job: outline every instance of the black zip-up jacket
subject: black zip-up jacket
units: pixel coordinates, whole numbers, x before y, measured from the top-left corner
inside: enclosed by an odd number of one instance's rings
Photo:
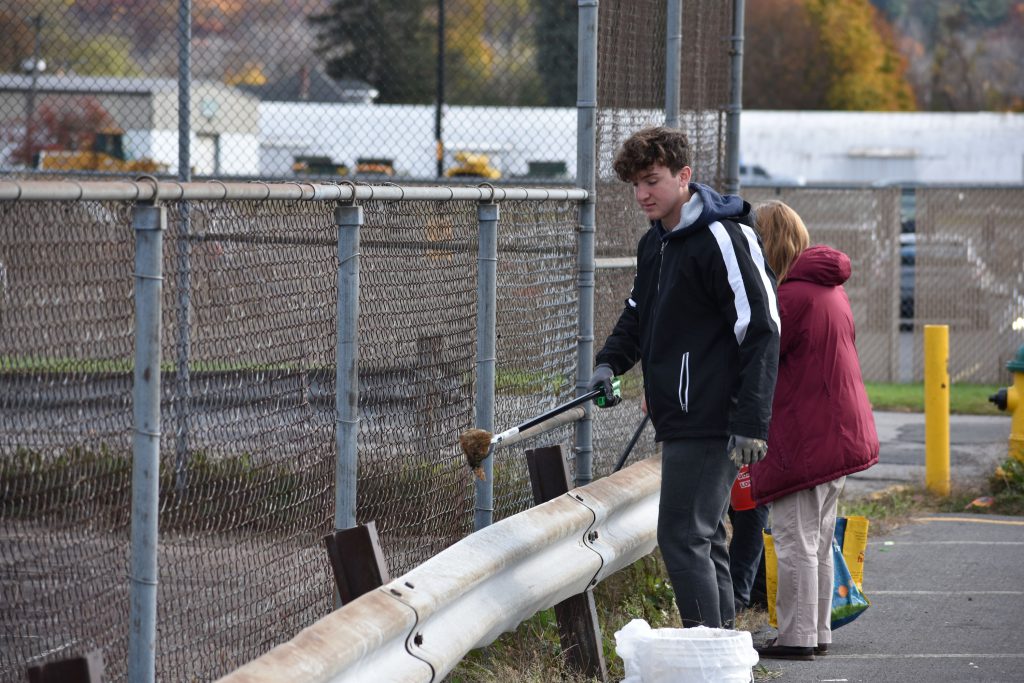
[[[632,292],[614,329],[596,357],[596,364],[608,364],[617,375],[627,371],[639,360],[642,364],[647,405],[659,441],[684,438],[724,437],[731,434],[766,439],[777,372],[780,327],[774,274],[766,263],[748,203],[734,195],[721,196],[709,187],[691,182],[691,200],[683,208],[683,226],[669,232],[656,220],[637,244],[637,267]]]

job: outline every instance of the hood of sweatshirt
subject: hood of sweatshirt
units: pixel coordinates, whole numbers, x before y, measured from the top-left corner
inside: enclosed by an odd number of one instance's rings
[[[691,197],[683,207],[681,215],[681,224],[673,229],[666,228],[660,221],[653,222],[661,231],[662,240],[684,234],[722,219],[731,219],[752,226],[754,225],[750,204],[737,195],[721,195],[710,187],[699,183],[689,183]]]
[[[851,274],[851,263],[849,257],[844,253],[831,247],[823,245],[816,245],[808,248],[801,253],[791,267],[785,282],[792,280],[806,281],[825,286],[836,286],[841,285],[847,281]]]

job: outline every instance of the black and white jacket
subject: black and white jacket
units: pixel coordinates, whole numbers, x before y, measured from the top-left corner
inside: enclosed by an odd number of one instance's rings
[[[691,183],[691,199],[683,208],[681,225],[669,232],[656,220],[637,244],[637,267],[632,292],[614,329],[595,358],[597,364],[608,364],[617,375],[628,371],[638,360],[642,362],[646,399],[658,441],[685,438],[725,437],[731,434],[766,439],[778,364],[780,325],[775,289],[777,280],[765,260],[748,203],[734,195],[722,196],[707,186]]]

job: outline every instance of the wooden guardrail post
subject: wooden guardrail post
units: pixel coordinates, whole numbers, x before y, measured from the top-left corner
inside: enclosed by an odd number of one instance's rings
[[[609,680],[603,653],[602,638],[592,591],[588,589],[584,593],[570,597],[554,606],[559,630],[560,641],[569,667],[585,676],[604,681]],[[525,451],[535,503],[539,504],[563,495],[569,491],[569,477],[561,447],[556,445]]]
[[[380,546],[374,520],[365,524],[336,531],[325,536],[324,540],[336,583],[339,606],[347,604],[364,594],[381,586],[391,580]]]
[[[29,667],[27,673],[29,683],[101,683],[104,677],[104,668],[102,651],[94,650],[84,655],[68,659],[50,662],[45,664]]]

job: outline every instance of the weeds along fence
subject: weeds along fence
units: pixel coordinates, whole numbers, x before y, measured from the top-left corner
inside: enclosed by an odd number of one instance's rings
[[[577,382],[578,292],[578,190],[126,182],[84,183],[0,182],[0,587],[0,678],[20,680],[27,666],[102,649],[110,680],[124,680],[134,597],[157,605],[156,669],[159,680],[212,680],[281,642],[333,609],[333,581],[321,538],[336,527],[375,519],[388,565],[397,576],[473,531],[476,484],[457,442],[462,431],[484,420],[505,429],[573,397]],[[497,452],[493,464],[493,516],[502,519],[533,504],[523,449],[554,441],[573,454],[572,425]],[[494,217],[494,329],[478,329],[481,217]],[[612,412],[595,426],[596,470],[607,473],[635,424],[632,414]],[[492,415],[474,414],[480,383],[479,337],[494,334]],[[150,363],[135,354],[147,333],[155,343]],[[148,566],[140,546],[158,547]],[[649,439],[637,446],[638,458],[652,451]],[[139,508],[140,487],[155,495]]]

